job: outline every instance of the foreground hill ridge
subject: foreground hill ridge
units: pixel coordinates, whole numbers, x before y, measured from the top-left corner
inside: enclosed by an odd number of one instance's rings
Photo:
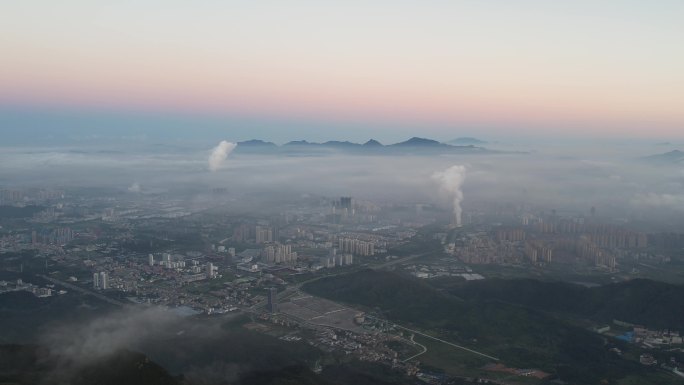
[[[201,368],[206,371],[206,377],[197,378],[197,373],[190,378],[182,374],[175,375],[145,354],[127,349],[121,349],[88,362],[75,362],[50,350],[45,346],[26,344],[0,344],[0,384],[5,385],[146,385],[334,385],[407,385],[412,382],[405,377],[375,364],[358,362],[333,364],[326,366],[322,372],[314,373],[306,361],[294,362],[284,365],[279,365],[272,362],[264,368],[242,366],[240,372],[229,372],[230,382],[226,377],[224,372],[216,371],[214,366],[210,365]],[[237,362],[228,360],[227,366],[235,368],[239,366]]]
[[[613,346],[638,355],[635,347],[617,340],[608,340],[593,331],[579,325],[571,319],[591,320],[596,323],[608,324],[614,319],[641,324],[655,329],[666,328],[681,330],[684,325],[684,287],[647,280],[635,280],[592,288],[556,281],[539,281],[531,279],[493,279],[471,282],[463,282],[451,279],[429,282],[398,273],[369,270],[363,270],[354,273],[329,277],[308,283],[302,289],[308,293],[349,304],[403,325],[438,334],[441,338],[473,348],[501,359],[504,364],[515,367],[535,367],[553,374],[570,383],[591,384],[610,378],[609,384],[629,375],[640,376],[646,373],[640,363],[623,359],[608,350]]]
[[[487,300],[496,300],[551,312],[570,314],[586,317],[599,322],[611,323],[614,319],[657,329],[670,329],[679,330],[684,329],[684,286],[645,279],[637,279],[589,288],[571,283],[555,281],[541,281],[527,278],[507,280],[503,279],[491,279],[486,282],[475,282],[446,289],[450,294],[463,298]]]
[[[181,385],[181,381],[159,365],[151,360],[144,354],[123,349],[106,356],[95,359],[89,362],[74,362],[65,357],[51,353],[48,348],[36,345],[22,345],[10,344],[0,346],[0,383],[5,384],[40,385],[56,385],[66,383],[74,385],[116,385],[120,384],[135,385]]]
[[[435,301],[461,308],[467,303],[494,301],[547,312],[579,315],[596,321],[609,323],[615,319],[657,329],[684,329],[684,285],[677,285],[645,279],[637,279],[589,288],[571,283],[559,281],[545,281],[528,278],[510,279],[491,278],[486,280],[467,282],[454,281],[433,285],[394,273],[363,270],[354,275],[323,279],[305,286],[305,289],[319,295],[347,302],[356,302],[364,305],[377,300],[389,310],[398,309],[405,313],[407,302],[416,307],[432,308],[428,297]],[[432,315],[439,314],[444,306],[430,310]],[[364,292],[363,298],[355,298],[356,291]]]

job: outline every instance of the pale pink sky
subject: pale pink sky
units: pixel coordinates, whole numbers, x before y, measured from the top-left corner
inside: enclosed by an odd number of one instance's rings
[[[684,3],[677,1],[517,1],[435,1],[211,1],[152,0],[111,2],[94,0],[24,1],[0,3],[0,103],[8,105],[47,105],[89,109],[95,107],[186,111],[196,113],[258,115],[337,121],[392,121],[431,125],[468,124],[497,127],[529,127],[530,132],[537,130],[594,134],[684,136]]]

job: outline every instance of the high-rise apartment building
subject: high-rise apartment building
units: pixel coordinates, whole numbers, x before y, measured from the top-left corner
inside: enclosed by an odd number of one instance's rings
[[[277,292],[278,294],[277,288],[273,287],[267,288],[268,292],[268,297],[267,310],[272,313],[274,313],[278,311],[277,300]]]

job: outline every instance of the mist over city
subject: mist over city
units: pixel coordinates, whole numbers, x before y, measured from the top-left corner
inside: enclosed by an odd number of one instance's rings
[[[345,2],[142,1],[130,2],[28,0],[0,5],[0,319],[0,384],[43,385],[169,385],[572,384],[586,385],[681,384],[684,379],[684,87],[682,49],[684,7],[678,2],[503,1]]]
[[[205,148],[182,149],[148,145],[142,148],[89,146],[82,151],[76,147],[19,147],[8,149],[1,155],[3,164],[12,166],[0,169],[1,177],[32,188],[43,188],[47,185],[67,189],[75,187],[105,188],[122,193],[135,193],[141,196],[168,195],[191,202],[210,199],[212,189],[219,188],[240,195],[260,194],[268,205],[270,196],[277,202],[282,195],[314,194],[329,197],[342,194],[349,194],[370,199],[382,199],[392,203],[409,202],[434,204],[444,208],[449,207],[450,193],[435,176],[453,166],[463,167],[464,181],[453,175],[443,176],[446,182],[460,183],[458,190],[466,193],[467,199],[459,198],[465,206],[490,203],[532,205],[542,210],[566,210],[585,215],[591,207],[601,208],[602,214],[625,220],[642,220],[655,227],[664,220],[677,220],[676,214],[684,209],[684,169],[678,159],[656,158],[661,154],[672,154],[673,145],[666,146],[645,142],[641,145],[618,145],[596,149],[590,144],[548,150],[542,145],[521,147],[511,150],[500,142],[480,153],[432,152],[410,147],[385,154],[371,151],[359,153],[333,147],[315,151],[300,147],[289,152],[241,150],[236,143],[223,140]]]

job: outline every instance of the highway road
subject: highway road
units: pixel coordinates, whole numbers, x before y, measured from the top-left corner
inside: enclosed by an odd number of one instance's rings
[[[421,347],[423,350],[420,352],[410,357],[405,359],[404,362],[407,362],[427,352],[427,347],[419,343],[414,340],[414,335],[412,334],[410,338],[410,342]]]
[[[413,333],[448,345],[468,352],[477,355],[496,361],[501,361],[497,358],[484,353],[473,350],[460,345],[458,345],[440,338],[434,337],[419,331],[413,329],[407,328],[392,322],[392,324],[396,327]],[[366,318],[371,318],[380,321],[388,321],[377,318],[372,316],[366,315]]]

